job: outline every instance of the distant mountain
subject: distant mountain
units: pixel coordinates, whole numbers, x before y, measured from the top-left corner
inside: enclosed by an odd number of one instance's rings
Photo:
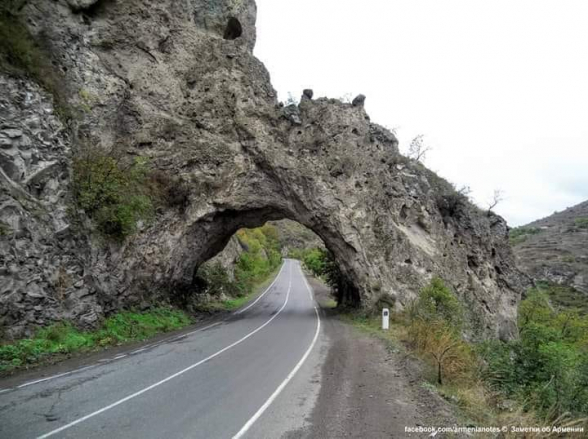
[[[545,218],[511,230],[510,234],[511,240],[518,262],[519,268],[538,281],[543,281],[555,285],[572,288],[588,296],[588,201],[579,204]]]

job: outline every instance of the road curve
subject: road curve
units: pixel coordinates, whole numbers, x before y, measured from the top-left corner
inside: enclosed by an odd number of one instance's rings
[[[12,389],[0,394],[0,438],[139,438],[143,439],[280,437],[294,422],[286,417],[305,416],[293,396],[318,391],[301,389],[294,381],[301,381],[300,375],[312,373],[306,361],[310,355],[315,363],[319,361],[315,345],[321,334],[319,313],[298,261],[285,259],[283,267],[272,285],[259,300],[220,323],[118,360],[19,388]],[[316,385],[316,380],[304,378],[305,386]],[[301,395],[299,399],[305,400],[311,395]]]

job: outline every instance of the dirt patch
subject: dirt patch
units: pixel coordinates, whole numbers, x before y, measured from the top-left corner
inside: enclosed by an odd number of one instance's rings
[[[417,361],[397,351],[390,349],[381,341],[360,332],[348,324],[338,319],[333,311],[323,308],[325,334],[329,337],[330,350],[323,366],[321,389],[318,400],[312,415],[311,426],[302,431],[290,432],[286,438],[350,438],[365,439],[418,437],[420,435],[407,433],[404,426],[451,426],[457,423],[450,405],[435,393],[422,385],[424,381],[421,368]],[[317,281],[310,278],[318,303],[329,303],[329,289]],[[435,437],[444,437],[440,433]],[[425,437],[431,434],[420,434]]]

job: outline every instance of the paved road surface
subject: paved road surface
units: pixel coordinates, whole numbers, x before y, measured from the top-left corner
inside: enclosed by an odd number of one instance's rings
[[[139,438],[144,439],[207,438],[279,438],[288,431],[303,427],[316,399],[323,345],[318,311],[298,261],[286,260],[275,281],[260,299],[224,321],[185,336],[181,339],[159,345],[112,362],[102,364],[49,380],[19,388],[0,391],[0,438]]]

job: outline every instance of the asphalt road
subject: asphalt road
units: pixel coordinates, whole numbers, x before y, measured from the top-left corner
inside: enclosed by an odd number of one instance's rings
[[[207,438],[279,438],[289,431],[302,428],[312,410],[318,394],[318,378],[324,350],[319,313],[298,261],[286,260],[276,280],[259,299],[221,322],[199,329],[178,339],[127,355],[117,360],[96,365],[62,376],[16,388],[0,390],[0,438],[139,438],[144,439]]]

